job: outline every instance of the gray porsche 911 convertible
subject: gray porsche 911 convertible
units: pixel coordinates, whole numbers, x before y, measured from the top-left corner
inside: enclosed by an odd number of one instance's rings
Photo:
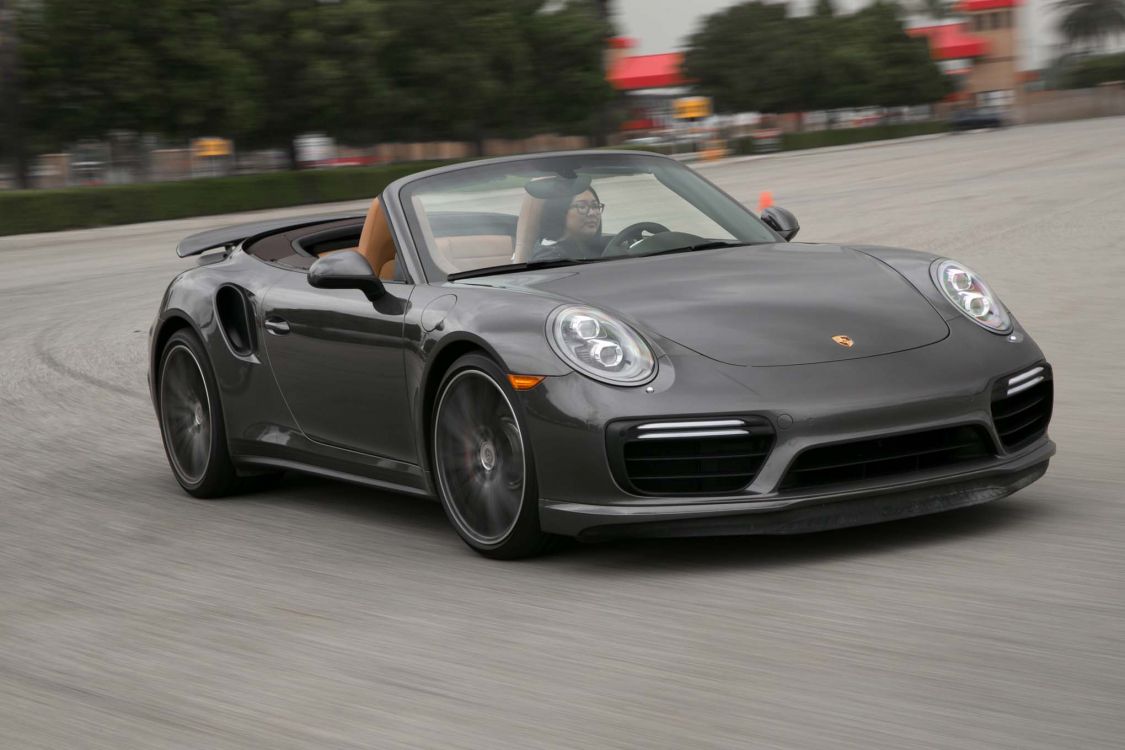
[[[170,283],[151,331],[150,385],[167,455],[176,480],[192,496],[215,497],[235,491],[250,477],[300,471],[439,500],[454,528],[471,548],[489,557],[510,558],[540,553],[559,535],[588,540],[634,535],[774,534],[807,532],[932,513],[1002,498],[1042,477],[1056,448],[1047,435],[1053,396],[1052,371],[1043,354],[980,276],[955,260],[893,248],[796,243],[797,221],[784,209],[770,208],[757,217],[695,172],[668,158],[634,152],[595,151],[485,160],[418,173],[390,184],[363,214],[326,214],[217,229],[183,239],[177,254],[202,258]]]

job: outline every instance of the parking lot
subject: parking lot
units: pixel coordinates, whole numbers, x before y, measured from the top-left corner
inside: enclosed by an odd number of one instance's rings
[[[458,540],[436,504],[318,479],[290,477],[277,489],[222,501],[199,501],[182,494],[167,467],[145,382],[146,333],[168,280],[192,261],[175,258],[174,245],[185,234],[251,217],[309,213],[309,208],[0,239],[0,748],[732,748],[1120,748],[1125,741],[1125,314],[1125,118],[1106,119],[703,163],[701,172],[753,208],[763,189],[800,218],[802,240],[898,245],[947,254],[980,271],[1036,339],[1056,370],[1055,458],[1046,477],[1008,500],[939,516],[802,537],[640,541],[569,547],[556,555],[515,564],[479,559]]]

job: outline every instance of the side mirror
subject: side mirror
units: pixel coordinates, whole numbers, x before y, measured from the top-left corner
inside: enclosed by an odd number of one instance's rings
[[[762,211],[760,217],[763,222],[773,229],[787,241],[791,241],[797,234],[800,228],[798,221],[792,213],[782,207],[771,206]]]
[[[385,294],[384,286],[372,270],[367,260],[357,252],[350,251],[336,252],[316,260],[309,269],[308,282],[312,287],[324,289],[359,289],[373,302]]]

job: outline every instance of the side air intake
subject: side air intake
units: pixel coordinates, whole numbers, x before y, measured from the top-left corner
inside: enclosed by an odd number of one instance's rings
[[[1001,379],[995,384],[992,393],[991,409],[993,422],[1002,445],[1008,451],[1017,450],[1033,442],[1045,434],[1051,417],[1053,405],[1053,380],[1050,366],[1045,363]]]

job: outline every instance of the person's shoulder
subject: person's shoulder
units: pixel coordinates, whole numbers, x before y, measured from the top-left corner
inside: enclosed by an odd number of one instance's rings
[[[554,260],[563,259],[568,257],[567,249],[563,241],[556,241],[543,239],[539,242],[533,250],[531,254],[530,260],[535,261]]]

